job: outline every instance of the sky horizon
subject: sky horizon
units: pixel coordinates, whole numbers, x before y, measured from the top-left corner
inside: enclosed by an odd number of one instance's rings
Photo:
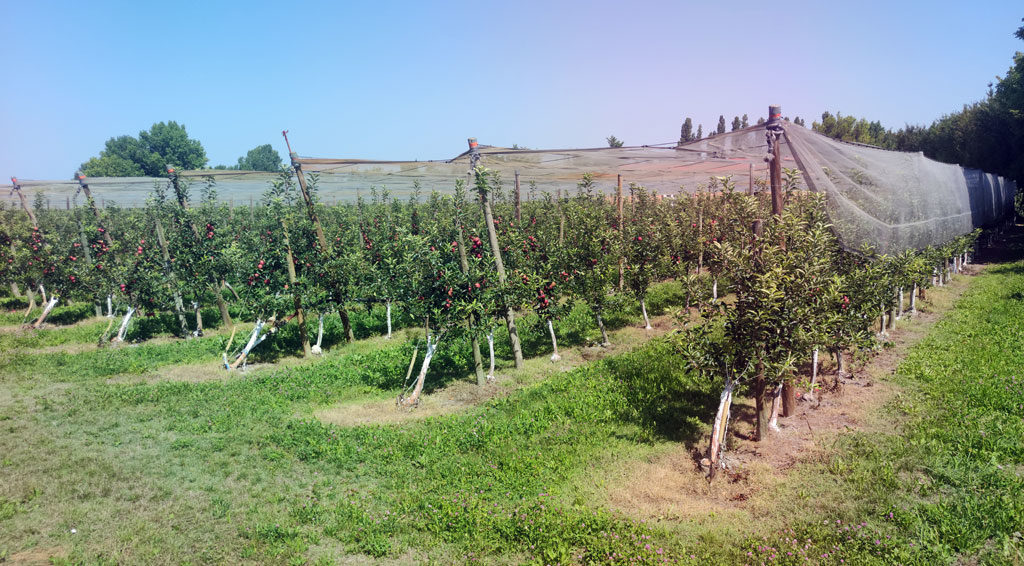
[[[1007,72],[1024,43],[1013,37],[1024,11],[1009,1],[958,3],[868,1],[854,8],[797,1],[710,6],[668,1],[524,2],[501,4],[383,2],[369,5],[303,1],[286,10],[270,2],[80,3],[44,2],[6,4],[0,11],[13,37],[0,55],[7,82],[0,107],[0,179],[69,179],[79,164],[100,153],[107,138],[138,133],[161,121],[176,121],[204,145],[210,165],[232,165],[251,148],[269,143],[287,160],[282,130],[288,130],[293,149],[303,156],[379,159],[444,159],[462,152],[470,135],[484,144],[538,148],[596,147],[612,134],[630,145],[674,142],[686,116],[709,132],[719,119],[747,114],[752,124],[774,103],[782,104],[784,116],[804,118],[809,126],[825,110],[879,121],[887,128],[927,123],[984,98],[988,84]]]

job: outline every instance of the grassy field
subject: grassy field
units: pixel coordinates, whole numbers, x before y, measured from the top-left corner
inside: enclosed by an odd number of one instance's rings
[[[952,309],[884,380],[893,393],[868,426],[823,440],[822,450],[790,467],[781,481],[766,482],[751,505],[729,514],[712,509],[683,518],[646,516],[612,503],[616,472],[681,453],[680,469],[698,474],[685,452],[699,444],[717,400],[718,388],[684,372],[670,340],[638,338],[632,310],[622,310],[613,340],[637,346],[560,372],[539,358],[517,373],[504,360],[497,388],[489,399],[451,412],[389,423],[340,426],[316,418],[326,411],[393,399],[402,385],[412,346],[371,339],[332,349],[322,359],[197,380],[161,378],[220,355],[224,334],[186,342],[159,340],[113,350],[62,351],[86,340],[102,321],[27,335],[0,335],[0,561],[70,564],[331,563],[781,563],[861,564],[1022,563],[1024,516],[1024,380],[1016,375],[1024,360],[1024,263],[996,265],[976,277]],[[464,382],[464,345],[453,344],[447,359],[439,359],[434,388]],[[563,323],[568,343],[589,350],[585,311]],[[546,354],[541,328],[523,341],[539,356]],[[935,304],[952,295],[952,289],[930,292]]]

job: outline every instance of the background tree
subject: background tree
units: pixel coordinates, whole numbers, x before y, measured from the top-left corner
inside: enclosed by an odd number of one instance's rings
[[[283,170],[283,162],[278,152],[272,148],[271,144],[263,144],[252,149],[247,152],[246,156],[238,158],[237,169],[239,170],[277,172]]]
[[[703,139],[703,134],[702,125],[701,123],[698,127],[696,137],[695,139],[698,140]]]
[[[623,146],[624,142],[620,140],[613,135],[612,135],[605,139],[608,143],[608,147],[613,148],[618,148]]]
[[[726,124],[725,120],[724,115],[720,115],[717,127],[716,133],[721,134],[726,132]]]
[[[693,141],[696,139],[693,132],[692,121],[690,117],[687,117],[684,121],[681,128],[681,132],[680,136],[679,143],[682,144]]]
[[[734,117],[731,124],[731,130],[729,131],[735,131],[741,128],[742,127],[742,123],[739,117],[738,116],[734,116]]]
[[[747,114],[744,114],[741,119],[741,128],[745,128],[749,127],[749,119]]]
[[[200,169],[209,161],[200,141],[189,138],[184,126],[173,121],[156,123],[147,131],[140,131],[138,138],[126,135],[109,139],[98,157],[91,158],[79,167],[85,175],[94,177],[109,176],[166,176],[165,167],[169,163],[181,169]]]

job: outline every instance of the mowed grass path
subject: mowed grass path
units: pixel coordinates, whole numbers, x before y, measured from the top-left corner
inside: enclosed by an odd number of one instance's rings
[[[779,494],[784,513],[755,517],[748,537],[689,536],[686,525],[639,522],[607,511],[591,495],[603,469],[655,456],[676,442],[695,442],[704,431],[718,394],[716,385],[697,381],[682,369],[672,345],[665,340],[555,376],[465,412],[397,425],[338,428],[311,418],[316,410],[367,391],[393,391],[393,370],[407,364],[407,352],[392,348],[216,382],[116,384],[44,373],[31,382],[23,373],[0,392],[0,556],[54,555],[59,563],[520,563],[781,563],[862,564],[1021,563],[1024,520],[1024,380],[1024,263],[994,266],[976,278],[956,306],[909,355],[892,379],[902,390],[883,416],[892,426],[843,435],[823,462],[802,464]],[[814,512],[792,513],[801,498],[815,498]]]

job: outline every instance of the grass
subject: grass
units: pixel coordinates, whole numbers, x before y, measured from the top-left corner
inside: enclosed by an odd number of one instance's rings
[[[330,563],[344,555],[349,561],[409,563],[781,563],[862,564],[1021,563],[1024,516],[1024,379],[1016,374],[1024,364],[1024,263],[994,267],[975,279],[954,310],[906,357],[892,381],[902,390],[881,418],[890,425],[841,436],[821,461],[802,464],[776,493],[785,512],[754,517],[761,525],[739,525],[704,518],[700,528],[634,519],[607,509],[591,488],[615,463],[642,462],[701,439],[717,399],[716,385],[698,380],[681,368],[670,340],[656,339],[629,352],[540,380],[470,410],[392,425],[337,427],[313,418],[322,408],[369,395],[393,395],[401,384],[411,351],[409,343],[369,339],[331,350],[320,360],[206,382],[107,383],[103,376],[151,371],[153,364],[178,364],[219,354],[224,335],[183,342],[155,343],[66,357],[5,351],[0,371],[0,555],[9,559],[32,549],[51,549],[57,563]],[[465,344],[453,343],[432,371],[434,386],[467,376]],[[558,331],[581,345],[597,337],[582,306],[563,320]],[[546,338],[540,323],[523,320],[524,341],[542,355]],[[672,308],[675,290],[666,286],[650,310]],[[619,325],[636,319],[627,304],[611,320]],[[39,334],[56,345],[62,338]]]

